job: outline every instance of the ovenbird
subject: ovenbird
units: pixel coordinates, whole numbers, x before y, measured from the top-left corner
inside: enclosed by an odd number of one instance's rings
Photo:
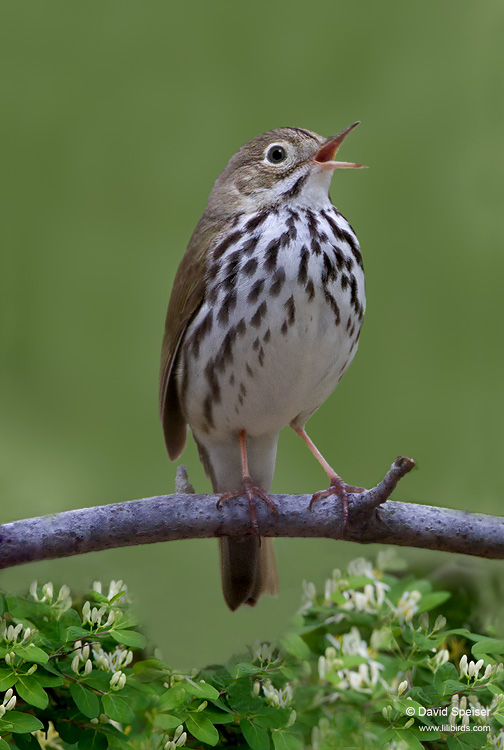
[[[176,274],[167,313],[163,343],[160,382],[160,413],[168,455],[174,461],[184,450],[187,424],[192,430],[204,468],[221,500],[245,494],[249,500],[253,526],[256,532],[255,499],[263,499],[275,510],[267,494],[272,482],[279,430],[289,424],[304,440],[330,477],[330,488],[314,495],[312,501],[336,493],[345,504],[347,487],[314,446],[304,430],[304,424],[333,391],[355,356],[365,307],[364,269],[358,241],[351,226],[329,199],[330,180],[336,169],[363,166],[333,160],[344,139],[358,122],[329,139],[300,128],[278,128],[259,135],[240,148],[217,179]],[[242,604],[254,605],[262,593],[276,594],[278,581],[271,539],[260,539],[257,533],[242,538],[220,538],[222,582],[225,600],[232,611]]]

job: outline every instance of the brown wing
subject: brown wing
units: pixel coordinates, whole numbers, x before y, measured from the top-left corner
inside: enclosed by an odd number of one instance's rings
[[[176,363],[178,351],[188,325],[203,301],[205,290],[205,264],[209,247],[217,234],[225,228],[225,223],[209,220],[204,214],[196,227],[176,274],[168,307],[162,349],[159,394],[159,413],[163,428],[166,447],[171,460],[176,460],[183,451],[186,440],[186,424],[179,402],[176,379]]]

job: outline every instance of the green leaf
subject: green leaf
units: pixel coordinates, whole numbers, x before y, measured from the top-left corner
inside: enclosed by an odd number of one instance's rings
[[[11,750],[11,749],[5,740],[1,739],[0,740],[0,750]]]
[[[456,736],[449,736],[447,739],[447,744],[448,750],[470,750],[470,747],[460,738]]]
[[[165,711],[176,710],[181,708],[186,704],[187,694],[184,686],[180,684],[177,684],[160,696],[160,710]]]
[[[479,656],[485,654],[504,654],[504,640],[492,638],[483,638],[474,644],[471,649],[474,656]]]
[[[39,684],[44,688],[49,687],[58,687],[64,684],[63,678],[58,675],[49,674],[42,669],[38,669],[36,673],[36,678]]]
[[[47,694],[38,682],[35,676],[28,675],[19,676],[19,679],[16,685],[16,690],[20,697],[27,703],[41,709],[45,709],[48,704],[49,699]]]
[[[175,729],[182,723],[180,719],[176,716],[169,714],[160,713],[156,715],[153,722],[155,727],[165,730],[171,730]]]
[[[11,668],[6,669],[0,669],[0,691],[5,691],[14,685],[18,681],[18,676],[13,672]]]
[[[18,734],[14,735],[13,739],[16,746],[21,750],[40,750],[40,745],[37,739],[33,735],[28,733],[29,734]]]
[[[44,728],[42,722],[34,716],[30,714],[14,711],[10,711],[8,714],[8,719],[11,726],[9,731],[13,733],[30,733]]]
[[[67,640],[71,641],[84,638],[88,639],[92,637],[92,635],[90,631],[78,626],[71,626],[67,628]]]
[[[78,683],[70,682],[70,692],[77,707],[87,718],[96,718],[100,713],[100,701],[96,694],[87,688]]]
[[[79,736],[78,743],[79,750],[105,750],[108,746],[108,741],[107,737],[102,731],[87,729],[81,732]]]
[[[279,644],[290,654],[300,661],[309,659],[310,653],[310,649],[304,640],[298,635],[294,633],[289,633],[282,637]]]
[[[184,684],[184,688],[188,694],[199,698],[213,700],[219,698],[219,691],[209,684],[205,682],[186,681]]]
[[[427,611],[431,610],[439,606],[451,597],[451,593],[446,591],[438,591],[436,592],[428,593],[422,596],[422,597],[418,604],[417,614]]]
[[[232,712],[227,713],[222,711],[217,711],[210,708],[205,708],[205,714],[210,720],[214,724],[227,724],[234,723],[235,718]]]
[[[32,644],[28,645],[30,646],[24,647],[19,647],[15,649],[17,655],[29,662],[40,664],[45,664],[49,661],[49,657],[47,653],[41,649]]]
[[[125,630],[114,630],[110,632],[110,636],[118,643],[131,647],[131,648],[144,649],[146,645],[146,639],[142,634],[135,631]]]
[[[85,678],[85,685],[89,687],[94,688],[106,692],[110,689],[110,684],[111,674],[107,672],[103,672],[94,668],[90,675]]]
[[[399,747],[410,750],[424,750],[424,745],[420,741],[414,734],[414,733],[407,729],[396,729],[395,734]]]
[[[104,711],[110,719],[125,724],[131,724],[135,717],[134,712],[125,700],[118,695],[111,693],[102,697],[102,702]]]
[[[273,743],[275,750],[302,750],[303,746],[303,743],[299,736],[291,732],[282,730],[277,730],[272,733]]]
[[[188,731],[197,739],[212,746],[215,746],[219,740],[219,734],[217,730],[208,718],[204,714],[203,712],[193,712],[186,718],[186,726]]]
[[[60,736],[63,741],[69,744],[73,744],[77,743],[80,735],[80,729],[78,725],[70,721],[55,721],[54,724],[56,730]]]
[[[274,729],[278,729],[286,726],[290,716],[291,710],[287,708],[273,708],[264,706],[255,719],[255,723],[263,728]]]
[[[240,728],[247,743],[252,750],[270,750],[270,738],[267,732],[262,727],[258,726],[246,719],[245,719],[240,722]]]

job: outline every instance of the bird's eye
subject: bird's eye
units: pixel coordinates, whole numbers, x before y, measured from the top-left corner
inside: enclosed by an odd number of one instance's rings
[[[266,159],[272,164],[276,165],[282,163],[287,158],[287,154],[285,148],[280,145],[272,145],[268,150],[266,154]]]

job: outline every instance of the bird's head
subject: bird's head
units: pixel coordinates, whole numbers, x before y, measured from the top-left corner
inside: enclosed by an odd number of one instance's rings
[[[228,164],[217,180],[209,198],[208,213],[226,215],[260,210],[286,202],[290,205],[320,206],[329,203],[328,195],[331,178],[336,169],[360,168],[364,165],[334,160],[345,137],[360,123],[356,122],[336,135],[326,139],[315,133],[303,129],[286,127],[271,130],[257,136],[245,144],[233,155]]]

